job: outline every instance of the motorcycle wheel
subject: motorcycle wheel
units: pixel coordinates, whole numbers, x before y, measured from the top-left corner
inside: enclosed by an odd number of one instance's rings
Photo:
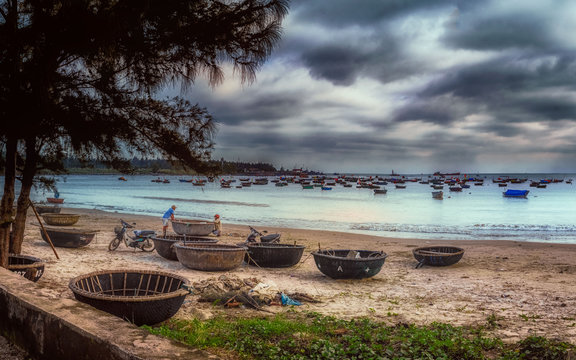
[[[148,238],[143,241],[141,247],[140,247],[143,251],[147,252],[151,252],[155,250],[155,243],[151,240]]]
[[[120,244],[121,240],[116,237],[114,238],[113,238],[111,242],[110,242],[108,247],[109,251],[113,251],[117,249]]]

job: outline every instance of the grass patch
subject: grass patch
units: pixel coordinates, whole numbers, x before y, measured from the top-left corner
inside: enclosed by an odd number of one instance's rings
[[[419,326],[404,324],[390,326],[367,319],[344,320],[315,313],[286,313],[267,318],[230,318],[220,317],[204,321],[196,320],[171,320],[158,327],[144,326],[149,332],[177,340],[196,348],[205,349],[230,359],[470,359],[498,359],[509,360],[532,359],[562,359],[576,350],[573,345],[537,337],[530,337],[517,344],[506,345],[499,339],[485,335],[482,328],[471,329],[439,323],[434,323],[428,326]]]

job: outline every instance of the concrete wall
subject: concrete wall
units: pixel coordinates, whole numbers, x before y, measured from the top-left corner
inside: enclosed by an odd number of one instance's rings
[[[13,343],[24,349],[35,359],[84,360],[148,359],[152,360],[167,359],[179,359],[196,360],[217,358],[199,350],[194,350],[176,342],[153,335],[119,318],[72,299],[64,298],[49,298],[42,295],[43,284],[42,279],[36,284],[3,268],[0,268],[0,333]]]

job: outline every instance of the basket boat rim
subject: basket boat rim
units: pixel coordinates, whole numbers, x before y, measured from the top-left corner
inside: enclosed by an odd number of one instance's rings
[[[312,252],[314,258],[318,257],[321,258],[337,260],[341,261],[362,262],[385,259],[389,256],[382,251],[363,250],[357,249],[331,249],[329,250],[319,250]],[[324,253],[329,251],[346,251],[371,252],[374,254],[378,254],[379,256],[366,257],[358,258],[348,258],[348,257],[332,255]]]
[[[88,234],[90,235],[95,234],[99,232],[99,230],[93,230],[73,229],[66,229],[54,228],[46,227],[45,225],[45,230],[48,232],[62,233],[75,234]]]
[[[22,258],[30,260],[36,260],[32,263],[28,264],[11,264],[7,265],[7,269],[11,270],[15,270],[26,269],[32,267],[36,267],[45,266],[45,262],[42,259],[34,257],[35,256],[16,254],[9,254],[9,257],[18,258]]]
[[[213,225],[213,223],[211,222],[202,221],[190,220],[173,220],[172,223],[182,224],[191,225]]]
[[[128,271],[124,270],[101,270],[77,276],[73,278],[69,281],[69,287],[72,292],[76,294],[84,297],[93,299],[120,302],[128,302],[133,303],[169,299],[182,296],[189,294],[188,290],[181,288],[172,292],[152,295],[138,296],[125,296],[101,294],[96,293],[82,289],[77,286],[77,282],[84,279],[99,275],[123,273],[149,274],[152,275],[168,276],[174,278],[183,282],[183,285],[190,286],[190,281],[182,276],[175,274],[161,271],[143,270],[132,270]]]
[[[177,235],[175,236],[182,237],[186,237],[186,239],[181,238],[179,239],[173,239],[161,237],[151,237],[152,240],[162,241],[166,242],[175,243],[181,242],[190,243],[204,243],[208,244],[213,242],[215,243],[219,241],[218,239],[208,237],[191,235]],[[203,240],[198,240],[198,239],[202,239]]]
[[[246,247],[238,245],[230,244],[210,243],[186,241],[186,242],[181,241],[174,244],[174,247],[185,250],[208,251],[246,251]]]
[[[246,243],[246,245],[237,245],[240,246],[245,246],[249,248],[272,249],[304,249],[307,247],[304,245],[289,244],[275,243]]]
[[[80,214],[70,213],[45,213],[40,215],[43,215],[41,216],[54,217],[78,217],[82,216]]]
[[[465,250],[462,248],[454,246],[428,246],[424,247],[420,247],[413,249],[413,254],[415,255],[427,257],[450,257],[459,255],[463,254]],[[446,248],[455,249],[458,251],[451,253],[438,253],[440,254],[429,253],[423,254],[419,252],[422,251],[429,251],[433,250],[446,249]]]

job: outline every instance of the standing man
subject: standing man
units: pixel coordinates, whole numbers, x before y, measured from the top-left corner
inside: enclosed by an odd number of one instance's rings
[[[220,217],[217,213],[215,216],[214,214],[214,227],[213,234],[219,237],[221,235],[222,227]]]
[[[175,212],[176,206],[172,205],[164,214],[162,218],[163,228],[163,237],[166,237],[166,234],[169,222],[174,220],[175,218]]]

